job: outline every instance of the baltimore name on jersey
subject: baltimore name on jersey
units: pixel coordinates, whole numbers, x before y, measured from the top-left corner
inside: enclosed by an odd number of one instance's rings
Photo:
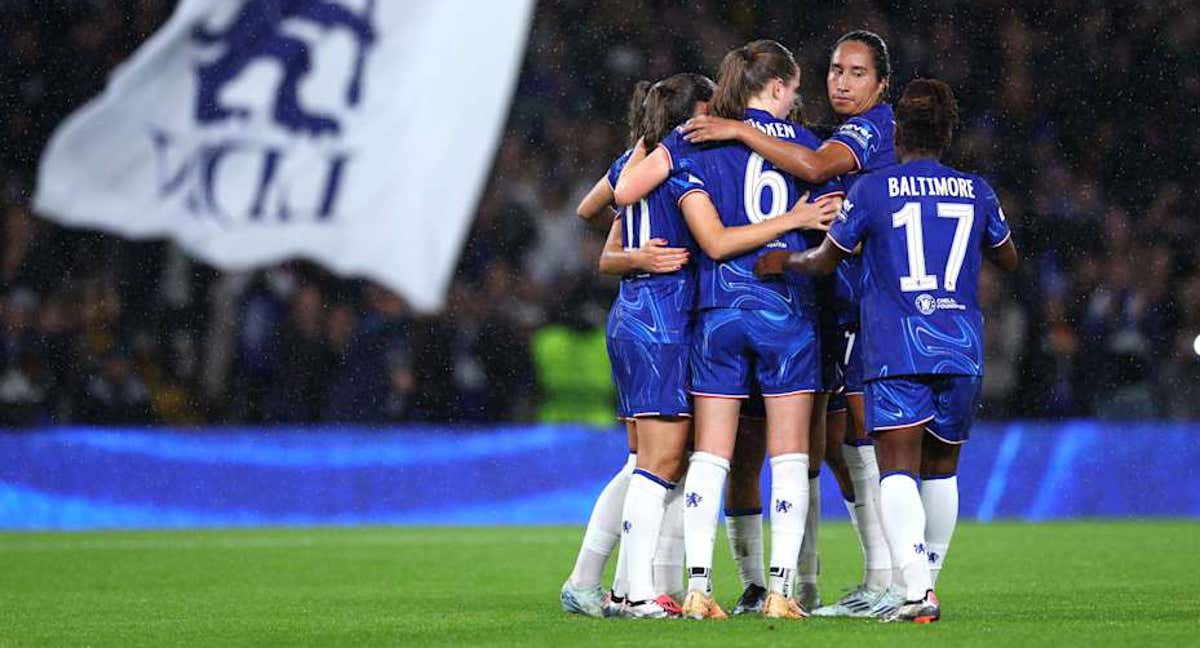
[[[848,253],[861,243],[865,272],[862,295],[864,380],[893,376],[929,374],[983,375],[982,317],[977,292],[984,247],[999,247],[1011,236],[994,190],[980,177],[952,169],[932,160],[920,159],[860,177],[851,190],[829,234],[830,241]]]

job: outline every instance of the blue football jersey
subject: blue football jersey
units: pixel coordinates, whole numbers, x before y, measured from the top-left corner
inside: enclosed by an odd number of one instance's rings
[[[620,337],[629,337],[664,343],[686,341],[696,297],[696,271],[697,247],[678,206],[683,197],[693,191],[703,191],[703,183],[691,173],[680,171],[673,174],[643,199],[620,209],[617,217],[622,219],[625,250],[638,249],[651,239],[665,239],[668,247],[688,248],[692,253],[691,261],[675,272],[658,274],[639,272],[623,277],[613,311],[619,321],[610,322],[610,332],[617,331]],[[609,183],[615,187],[620,172],[629,158],[631,152],[626,152],[613,163],[608,172]]]
[[[983,318],[978,303],[977,291],[984,246],[998,247],[1011,236],[994,190],[980,177],[952,169],[932,160],[917,160],[858,178],[829,234],[830,241],[849,252],[862,242],[865,271],[861,309],[868,314],[862,329],[864,380],[893,376],[921,374],[983,375]]]
[[[880,103],[863,114],[852,117],[842,124],[829,140],[843,145],[850,150],[858,164],[858,170],[842,176],[843,185],[847,191],[866,173],[882,170],[897,164],[894,149],[894,115],[890,104]],[[835,296],[835,307],[839,326],[857,326],[860,318],[859,309],[864,269],[861,257],[851,256],[840,263],[836,273]]]
[[[630,250],[640,248],[651,239],[662,239],[667,241],[667,247],[680,247],[695,251],[697,246],[679,208],[679,204],[684,196],[692,191],[704,191],[704,183],[698,176],[685,170],[679,170],[672,173],[667,180],[638,202],[618,208],[617,218],[623,218],[624,249]],[[610,185],[615,187],[621,171],[631,155],[631,151],[627,151],[611,164],[607,175]],[[690,274],[694,272],[691,263],[675,273],[656,275],[645,273],[634,275],[643,278],[669,278],[679,274]]]
[[[759,223],[782,214],[789,210],[806,191],[813,201],[820,196],[841,191],[840,184],[834,181],[820,187],[814,187],[778,170],[761,156],[739,143],[720,143],[716,145],[700,146],[689,143],[677,129],[665,139],[662,145],[670,156],[672,173],[689,173],[701,178],[724,226],[731,227]],[[733,308],[814,313],[813,288],[811,278],[791,275],[785,278],[758,279],[754,274],[754,266],[759,256],[769,249],[805,250],[807,246],[800,232],[792,231],[756,250],[721,261],[714,261],[701,253],[698,265],[699,297],[698,308]],[[803,126],[777,118],[764,110],[748,109],[744,120],[769,135],[815,149],[821,141]]]

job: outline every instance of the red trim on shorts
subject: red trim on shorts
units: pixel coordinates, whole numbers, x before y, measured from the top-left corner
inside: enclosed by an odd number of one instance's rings
[[[763,398],[776,398],[796,395],[813,394],[818,390],[812,389],[803,389],[794,391],[776,394],[762,394]]]
[[[689,390],[689,394],[695,396],[712,398],[742,400],[750,398],[748,394],[736,395],[720,394],[706,393]]]
[[[969,439],[965,439],[960,441],[950,441],[944,438],[932,431],[932,429],[925,425],[924,431],[928,434],[934,437],[943,443],[950,445],[962,445],[966,443]]]

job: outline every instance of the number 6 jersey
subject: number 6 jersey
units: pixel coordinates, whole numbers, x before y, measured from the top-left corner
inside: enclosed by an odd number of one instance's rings
[[[935,160],[919,159],[861,177],[850,192],[829,234],[830,241],[849,253],[861,242],[866,271],[861,306],[865,380],[916,374],[983,375],[982,315],[977,299],[978,281],[984,247],[1000,247],[1011,235],[994,191],[982,178],[944,166]]]
[[[810,192],[810,202],[822,196],[841,192],[841,186],[836,180],[818,188],[810,186],[779,170],[761,156],[739,143],[719,143],[715,145],[699,146],[687,142],[677,129],[660,144],[670,156],[672,172],[688,171],[701,179],[724,226],[731,227],[755,224],[778,216],[789,210],[805,192]],[[764,280],[756,278],[753,271],[758,257],[767,249],[805,250],[807,246],[799,232],[792,231],[758,249],[719,262],[702,255],[699,261],[699,309],[716,308],[734,308],[803,313],[815,317],[812,282],[810,278],[794,276]],[[764,110],[747,109],[744,121],[774,137],[814,149],[820,145],[820,140],[803,126],[777,118]]]

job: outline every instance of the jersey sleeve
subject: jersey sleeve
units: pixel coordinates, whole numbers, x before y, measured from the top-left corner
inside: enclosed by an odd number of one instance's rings
[[[615,189],[621,172],[628,161],[632,154],[632,150],[627,150],[611,164],[606,175],[607,181],[611,189]],[[614,202],[609,205],[614,212],[614,216],[619,218],[624,211]]]
[[[843,196],[846,194],[845,183],[843,177],[839,176],[827,181],[819,187],[813,190],[810,196],[811,200],[815,201],[823,197],[832,196]]]
[[[686,196],[692,193],[697,192],[707,195],[704,180],[697,175],[688,171],[680,171],[669,176],[665,184],[671,200],[678,206]]]
[[[827,141],[836,142],[848,148],[857,161],[857,171],[868,168],[883,139],[883,134],[877,124],[863,116],[856,116],[843,123]]]
[[[607,178],[610,188],[615,188],[621,172],[631,156],[632,151],[626,151],[611,164],[607,173]]]
[[[1011,236],[1011,231],[1005,217],[997,195],[991,187],[980,178],[979,183],[983,190],[981,194],[981,201],[984,212],[985,221],[984,242],[988,247],[999,247],[1009,240]]]
[[[864,181],[858,181],[844,201],[840,210],[828,233],[827,237],[838,247],[848,253],[852,253],[857,246],[865,240],[869,221],[868,191],[867,186],[871,183]]]
[[[699,150],[697,146],[685,139],[682,131],[676,128],[659,144],[659,148],[663,149],[669,157],[671,173],[683,170],[688,171],[694,171],[696,166],[692,160]]]

